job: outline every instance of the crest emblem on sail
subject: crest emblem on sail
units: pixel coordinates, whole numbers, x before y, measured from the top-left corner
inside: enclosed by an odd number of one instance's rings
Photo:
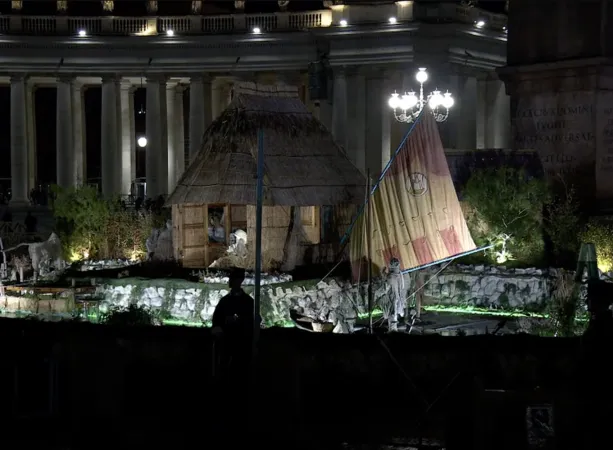
[[[470,251],[476,248],[467,226],[453,183],[435,120],[430,114],[423,114],[401,145],[389,167],[370,197],[370,255],[374,274],[388,266],[392,258],[399,259],[402,270],[406,270]],[[357,219],[350,235],[350,255],[354,278],[364,277],[367,258],[366,216],[368,211],[367,206]]]
[[[421,173],[417,172],[416,173],[412,173],[408,176],[407,181],[407,189],[410,194],[414,196],[420,196],[425,194],[428,188],[427,183],[427,179],[425,175]]]

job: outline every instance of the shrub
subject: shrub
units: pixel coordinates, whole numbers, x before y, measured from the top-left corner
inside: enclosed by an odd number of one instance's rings
[[[135,305],[131,305],[127,308],[112,308],[106,313],[101,316],[100,323],[109,325],[126,326],[148,326],[159,325],[159,320],[147,307],[139,307]]]
[[[504,243],[507,258],[500,258],[501,245],[497,245],[493,252],[488,253],[490,260],[501,263],[509,259],[515,259],[522,265],[537,265],[542,263],[544,255],[544,244],[542,232],[542,213],[549,196],[545,181],[529,176],[525,170],[508,167],[478,169],[474,172],[466,184],[463,197],[473,212],[467,221],[477,245],[499,244]]]
[[[552,246],[553,262],[555,266],[570,268],[574,266],[580,245],[580,236],[582,225],[582,221],[579,209],[579,203],[576,198],[574,188],[564,189],[562,193],[554,198],[552,202],[547,205],[544,225],[545,231],[550,240]]]
[[[535,152],[512,152],[501,150],[479,150],[462,155],[456,165],[454,180],[461,192],[474,173],[481,170],[488,169],[496,169],[506,167],[522,170],[530,177],[542,178],[543,174],[543,168],[537,153]]]
[[[146,240],[152,232],[153,226],[153,218],[151,214],[146,212],[137,212],[118,209],[109,216],[104,230],[105,238],[105,245],[100,255],[104,258],[140,259],[146,255]]]
[[[94,257],[109,259],[137,259],[147,254],[145,243],[153,228],[154,218],[150,212],[139,212],[124,210],[119,202],[106,200],[100,196],[96,189],[88,186],[66,189],[54,186],[53,190],[55,197],[53,204],[53,211],[58,231],[61,238],[66,257],[72,261]]]
[[[109,206],[99,195],[95,188],[88,186],[65,189],[53,185],[52,190],[54,194],[53,207],[53,213],[56,220],[56,226],[62,242],[67,258],[73,261],[88,257],[98,251],[104,243],[104,230],[110,214]]]
[[[537,333],[544,336],[570,337],[583,334],[588,323],[585,305],[581,298],[579,285],[574,282],[574,274],[571,272],[565,272],[559,274],[556,278],[552,296],[547,308],[547,319],[539,323],[536,329]]]
[[[610,272],[613,268],[613,223],[604,221],[599,219],[592,219],[587,224],[584,231],[580,234],[580,239],[582,243],[593,243],[595,246],[599,269],[604,272]]]

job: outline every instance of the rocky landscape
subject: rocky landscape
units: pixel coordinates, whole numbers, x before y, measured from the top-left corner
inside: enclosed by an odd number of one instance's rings
[[[562,272],[558,269],[507,269],[495,267],[454,265],[437,274],[440,269],[422,271],[418,279],[412,274],[405,275],[405,284],[413,289],[425,282],[422,300],[424,305],[470,306],[500,310],[514,310],[537,311],[543,308],[550,297],[557,276]],[[262,286],[262,315],[267,325],[288,323],[290,319],[290,309],[317,321],[333,323],[341,328],[351,325],[358,315],[366,311],[367,291],[365,284],[358,285],[333,279],[322,281],[284,282]],[[126,307],[130,304],[149,307],[163,312],[168,318],[196,322],[209,322],[219,299],[228,293],[227,285],[220,283],[193,283],[175,280],[151,280],[121,279],[110,280],[98,288],[98,294],[104,298],[101,308],[105,311],[112,307]],[[377,303],[388,295],[389,287],[382,279],[374,282],[374,296]],[[254,286],[247,285],[244,290],[251,293]]]

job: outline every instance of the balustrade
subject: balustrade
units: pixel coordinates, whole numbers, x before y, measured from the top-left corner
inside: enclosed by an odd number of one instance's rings
[[[89,17],[79,16],[44,16],[10,15],[0,16],[0,33],[11,34],[56,35],[73,35],[84,29],[88,35],[154,35],[164,33],[170,30],[178,34],[197,34],[222,33],[236,31],[247,31],[257,27],[263,31],[286,30],[299,30],[332,26],[338,24],[342,18],[347,19],[351,25],[370,23],[388,24],[389,18],[395,17],[398,23],[416,20],[432,20],[456,22],[469,24],[481,20],[485,21],[486,27],[500,31],[506,28],[506,16],[494,14],[475,8],[460,5],[444,4],[411,8],[406,7],[408,2],[397,2],[392,4],[366,10],[364,6],[346,6],[342,11],[325,9],[317,11],[297,12],[278,12],[266,14],[196,15],[184,16],[160,16],[134,17],[112,16]]]

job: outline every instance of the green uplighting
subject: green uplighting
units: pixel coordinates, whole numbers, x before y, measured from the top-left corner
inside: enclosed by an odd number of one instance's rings
[[[449,313],[453,314],[474,315],[509,317],[517,317],[548,318],[548,315],[540,313],[529,312],[520,310],[492,310],[492,309],[469,306],[462,307],[442,305],[431,305],[422,307],[424,311]]]

